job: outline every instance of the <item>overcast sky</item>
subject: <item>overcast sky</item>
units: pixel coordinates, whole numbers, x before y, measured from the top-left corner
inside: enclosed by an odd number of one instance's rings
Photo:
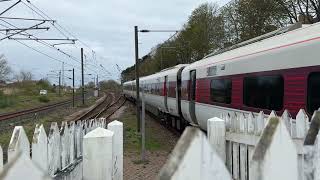
[[[117,63],[122,70],[134,64],[134,36],[133,29],[134,25],[138,25],[140,29],[173,30],[179,30],[187,20],[193,9],[207,1],[203,0],[100,0],[29,0],[36,6],[69,31],[91,48],[77,42],[76,47],[72,45],[65,45],[59,46],[60,49],[73,55],[78,60],[73,60],[58,52],[42,45],[36,42],[28,41],[21,41],[24,43],[59,60],[66,62],[65,69],[69,69],[76,65],[77,85],[79,82],[79,68],[80,52],[79,47],[83,47],[88,58],[87,63],[98,66],[101,64],[112,74],[111,79],[118,79],[120,74],[116,68]],[[61,69],[62,63],[51,59],[20,44],[13,40],[4,40],[0,42],[0,54],[5,54],[14,71],[25,70],[32,71],[37,79],[43,78],[52,70],[57,70]],[[145,34],[139,34],[139,52],[141,57],[149,52],[151,48],[167,39],[173,33],[149,33]],[[41,18],[37,14],[28,8],[23,3],[1,16],[37,18]],[[37,37],[48,38],[64,38],[58,31],[51,27],[49,32],[41,31],[32,31]],[[108,78],[106,73],[100,68],[90,65],[90,69],[95,69],[104,79]],[[30,26],[34,24],[23,23],[11,20],[10,23],[20,27],[26,26]],[[0,2],[0,11],[10,6],[14,2]],[[221,5],[225,4],[228,0],[214,0],[208,2],[215,2]],[[91,50],[92,48],[96,53],[97,61],[92,61],[92,55]],[[9,25],[4,22],[0,21],[0,25]],[[86,73],[93,73],[93,72],[86,68]],[[66,72],[67,77],[72,75]],[[5,37],[1,33],[0,37]],[[51,81],[57,80],[52,78]]]

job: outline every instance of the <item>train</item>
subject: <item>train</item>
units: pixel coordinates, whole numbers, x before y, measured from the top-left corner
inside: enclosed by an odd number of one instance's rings
[[[298,27],[278,30],[247,41],[222,51],[213,53],[200,60],[190,64],[181,64],[148,76],[140,78],[140,98],[143,94],[144,101],[152,112],[158,115],[165,115],[175,119],[174,126],[180,128],[186,123],[198,126],[205,131],[207,130],[207,120],[213,117],[220,117],[222,113],[234,112],[248,114],[251,112],[256,113],[260,112],[269,113],[273,110],[280,115],[284,110],[288,110],[292,116],[296,115],[300,109],[303,109],[310,115],[320,107],[320,56],[317,51],[320,50],[320,23],[309,25],[302,25]],[[126,97],[134,100],[136,97],[136,80],[123,83],[123,92]]]

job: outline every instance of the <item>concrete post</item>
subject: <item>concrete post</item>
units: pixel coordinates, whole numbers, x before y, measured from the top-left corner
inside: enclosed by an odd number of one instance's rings
[[[113,147],[113,138],[114,134],[112,131],[104,129],[99,127],[85,135],[83,141],[83,180],[95,180],[108,179],[112,179]]]
[[[215,149],[217,153],[220,157],[223,162],[226,162],[226,143],[225,136],[226,132],[225,121],[219,118],[215,117],[210,119],[209,119],[207,123],[208,133],[208,138],[209,142],[213,148],[214,149]]]
[[[123,123],[115,120],[115,121],[112,122],[108,124],[108,129],[113,132],[114,132],[113,143],[113,180],[122,180],[123,178]]]

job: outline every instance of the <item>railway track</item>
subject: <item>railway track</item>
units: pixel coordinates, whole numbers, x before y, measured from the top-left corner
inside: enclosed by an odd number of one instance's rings
[[[107,119],[111,117],[114,113],[124,105],[126,101],[126,99],[121,95],[116,99],[114,94],[113,93],[109,93],[104,100],[97,105],[93,108],[81,116],[76,118],[75,121],[79,120],[88,119],[94,119],[103,117]],[[120,104],[117,106],[115,105]],[[123,99],[123,101],[120,100]]]
[[[54,103],[49,105],[33,108],[19,111],[10,113],[0,114],[0,121],[8,120],[14,118],[21,116],[26,115],[43,111],[50,109],[51,109],[62,106],[68,104],[72,103],[72,100],[66,100],[68,101],[57,102],[59,103]]]
[[[126,99],[122,96],[121,96],[116,100],[118,101],[116,101],[110,105],[104,113],[106,114],[107,112],[107,110],[111,110],[111,112],[110,112],[106,115],[102,116],[107,119],[108,119],[117,111],[126,103]],[[120,104],[119,105],[115,107],[116,104]],[[123,100],[121,103],[120,100],[123,99]],[[113,109],[109,109],[112,107],[114,107]]]

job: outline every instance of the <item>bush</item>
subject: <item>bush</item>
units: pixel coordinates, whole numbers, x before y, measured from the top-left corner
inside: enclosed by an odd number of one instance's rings
[[[46,103],[50,101],[50,99],[46,96],[40,96],[39,98],[39,102],[41,102]]]
[[[39,88],[40,89],[46,89],[47,90],[51,88],[50,82],[49,81],[45,79],[43,79],[39,80],[36,84]]]
[[[14,104],[14,97],[12,96],[8,96],[4,95],[4,94],[1,90],[0,93],[0,108],[5,108],[10,106]]]

